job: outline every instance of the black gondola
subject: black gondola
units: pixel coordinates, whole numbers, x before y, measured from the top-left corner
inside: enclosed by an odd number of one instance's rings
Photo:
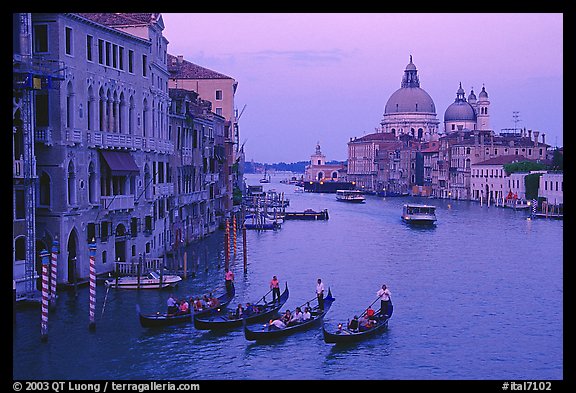
[[[174,314],[162,313],[158,312],[154,314],[142,314],[138,305],[137,306],[137,311],[139,315],[140,323],[142,327],[151,328],[167,326],[187,322],[192,322],[194,316],[208,315],[219,311],[225,309],[227,305],[231,302],[235,295],[235,288],[232,284],[230,291],[227,291],[222,295],[217,298],[219,302],[217,306],[199,311],[194,313],[193,305],[189,305],[192,312],[179,314],[179,313]]]
[[[226,329],[241,326],[245,321],[248,322],[264,320],[277,313],[280,308],[285,304],[289,296],[289,291],[286,283],[284,292],[280,296],[279,300],[268,302],[265,301],[265,296],[262,297],[260,301],[253,304],[259,308],[259,311],[254,313],[249,314],[245,312],[240,318],[235,318],[233,310],[222,310],[208,314],[194,316],[194,324],[195,328],[201,330]]]
[[[253,341],[279,338],[287,336],[295,332],[305,330],[314,326],[326,315],[335,299],[329,289],[327,294],[324,299],[324,309],[320,310],[318,305],[312,308],[311,313],[311,318],[307,321],[288,326],[282,329],[272,326],[267,323],[263,325],[259,324],[250,325],[244,324],[244,334],[246,339]]]
[[[393,306],[391,302],[388,306],[387,314],[384,315],[380,314],[380,309],[375,313],[374,320],[375,324],[373,327],[366,329],[360,329],[357,331],[351,331],[344,324],[340,323],[336,332],[328,332],[325,327],[324,320],[322,325],[324,341],[330,344],[349,343],[356,342],[374,335],[388,329],[388,323],[393,311]]]

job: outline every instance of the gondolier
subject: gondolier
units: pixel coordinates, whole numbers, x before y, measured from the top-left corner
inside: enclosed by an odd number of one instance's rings
[[[230,292],[232,289],[233,282],[234,280],[234,276],[233,272],[229,269],[227,269],[225,275],[225,283],[227,292]]]
[[[385,284],[383,284],[380,290],[377,291],[377,295],[380,299],[381,301],[380,312],[382,315],[386,315],[388,311],[388,307],[390,303],[390,298],[391,294],[389,290]]]
[[[280,295],[279,282],[276,276],[274,275],[270,283],[270,288],[272,291],[272,296],[273,300],[271,301],[275,302],[277,298],[279,302],[280,300]]]
[[[316,292],[317,299],[318,301],[319,309],[322,310],[324,309],[324,284],[323,284],[321,279],[319,277],[317,281]]]

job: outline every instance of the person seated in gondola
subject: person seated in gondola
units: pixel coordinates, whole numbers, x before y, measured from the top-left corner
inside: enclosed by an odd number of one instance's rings
[[[369,308],[366,311],[366,315],[367,319],[372,320],[376,319],[375,318],[375,312],[371,307],[367,307]]]
[[[300,307],[296,307],[295,311],[290,320],[288,324],[289,325],[293,325],[302,322],[303,314]]]
[[[286,328],[286,324],[280,318],[278,319],[269,321],[268,330],[271,330],[282,329]]]
[[[363,331],[368,330],[373,326],[373,320],[372,320],[367,316],[363,315],[359,318],[358,323],[359,321],[359,331]]]
[[[353,332],[357,332],[359,328],[359,320],[357,315],[355,315],[353,319],[348,323],[348,329]]]
[[[306,321],[310,319],[311,317],[310,309],[309,307],[305,307],[304,312],[302,314],[302,321]]]
[[[287,325],[290,321],[292,318],[291,310],[287,309],[280,319],[281,319],[283,323]]]
[[[217,307],[221,304],[220,303],[217,297],[212,297],[211,300],[211,306],[212,308]]]
[[[238,319],[242,318],[245,312],[243,307],[242,304],[239,303],[237,308],[234,314],[234,316],[237,320]]]
[[[178,313],[181,314],[186,314],[190,312],[189,307],[189,306],[188,302],[184,299],[183,299],[180,304],[179,311]]]
[[[199,312],[203,310],[204,308],[202,302],[199,297],[197,297],[194,303],[194,308],[196,312]]]
[[[246,303],[245,313],[248,315],[253,315],[255,312],[254,307],[250,302]]]

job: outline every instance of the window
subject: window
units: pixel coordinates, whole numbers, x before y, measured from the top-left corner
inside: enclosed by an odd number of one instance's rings
[[[114,68],[118,68],[118,46],[115,44],[113,44],[112,47],[112,67]]]
[[[142,76],[147,77],[147,70],[148,66],[147,61],[147,57],[146,55],[142,55]]]
[[[92,49],[93,43],[93,37],[89,35],[87,35],[86,38],[86,48],[87,60],[89,61],[93,61]]]
[[[106,42],[105,45],[105,60],[106,66],[110,66],[111,64],[111,44],[110,42]]]
[[[222,115],[222,109],[220,106],[218,109],[217,107],[215,113],[218,115]]]
[[[20,189],[21,190],[15,190],[15,218],[18,219],[24,219],[25,217],[25,206],[24,202],[25,198],[24,190]]]
[[[99,39],[98,42],[98,62],[99,64],[103,64],[104,62],[104,41],[101,39]]]
[[[120,70],[124,70],[124,47],[120,46],[119,49],[118,59],[119,61],[119,68]]]
[[[35,125],[37,128],[44,127],[49,127],[49,111],[48,98],[48,94],[39,94],[39,93],[35,95],[35,112],[34,110],[35,117]]]
[[[128,53],[128,72],[133,73],[134,54],[135,53],[131,50],[129,50]]]
[[[216,90],[215,95],[216,100],[222,100],[222,90]]]
[[[65,30],[65,53],[68,55],[72,55],[72,30],[70,27],[66,27]]]
[[[48,25],[34,25],[34,51],[37,53],[44,53],[48,52]]]

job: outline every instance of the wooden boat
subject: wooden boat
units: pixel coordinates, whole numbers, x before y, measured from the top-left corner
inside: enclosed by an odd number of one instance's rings
[[[207,314],[199,315],[194,315],[194,325],[196,329],[202,330],[225,329],[241,326],[245,322],[250,323],[255,321],[266,320],[277,314],[279,309],[287,302],[289,295],[289,290],[286,282],[285,291],[280,295],[280,299],[273,302],[266,302],[265,295],[255,304],[260,310],[256,313],[249,314],[245,312],[240,318],[235,318],[233,310],[225,309]]]
[[[193,322],[193,316],[206,315],[210,313],[217,312],[225,308],[231,301],[235,295],[235,288],[232,284],[231,290],[226,292],[217,298],[219,302],[218,306],[195,312],[192,305],[190,305],[192,312],[183,314],[179,313],[174,314],[162,313],[158,312],[154,314],[141,314],[139,305],[137,305],[137,310],[141,326],[148,328],[153,328],[167,326],[187,322]]]
[[[322,325],[324,341],[330,344],[336,344],[356,342],[375,335],[388,329],[388,323],[393,311],[393,306],[391,302],[388,307],[387,315],[381,315],[379,309],[375,314],[375,324],[371,327],[367,329],[361,329],[357,331],[350,331],[345,324],[339,323],[336,332],[331,332],[327,331],[323,320]]]
[[[403,204],[402,220],[409,224],[418,224],[431,225],[436,223],[437,219],[435,213],[436,207],[431,205],[417,204]]]
[[[364,203],[365,201],[365,197],[362,192],[363,191],[357,190],[337,190],[336,193],[336,198],[338,201],[354,203]]]
[[[130,276],[108,279],[104,282],[106,286],[111,288],[130,289],[161,289],[175,286],[182,280],[180,276],[176,275],[160,275],[160,273],[156,271],[150,271],[147,275],[139,277],[135,276]]]
[[[329,218],[328,212],[327,208],[322,211],[315,211],[311,209],[307,209],[301,212],[284,212],[284,220],[328,220]]]
[[[324,299],[324,309],[321,311],[317,305],[311,309],[311,317],[309,320],[286,326],[287,327],[281,329],[267,323],[250,325],[244,324],[244,335],[247,340],[256,341],[260,340],[273,339],[287,336],[295,332],[302,331],[317,325],[323,318],[329,310],[332,304],[335,299],[332,295],[330,289]]]

